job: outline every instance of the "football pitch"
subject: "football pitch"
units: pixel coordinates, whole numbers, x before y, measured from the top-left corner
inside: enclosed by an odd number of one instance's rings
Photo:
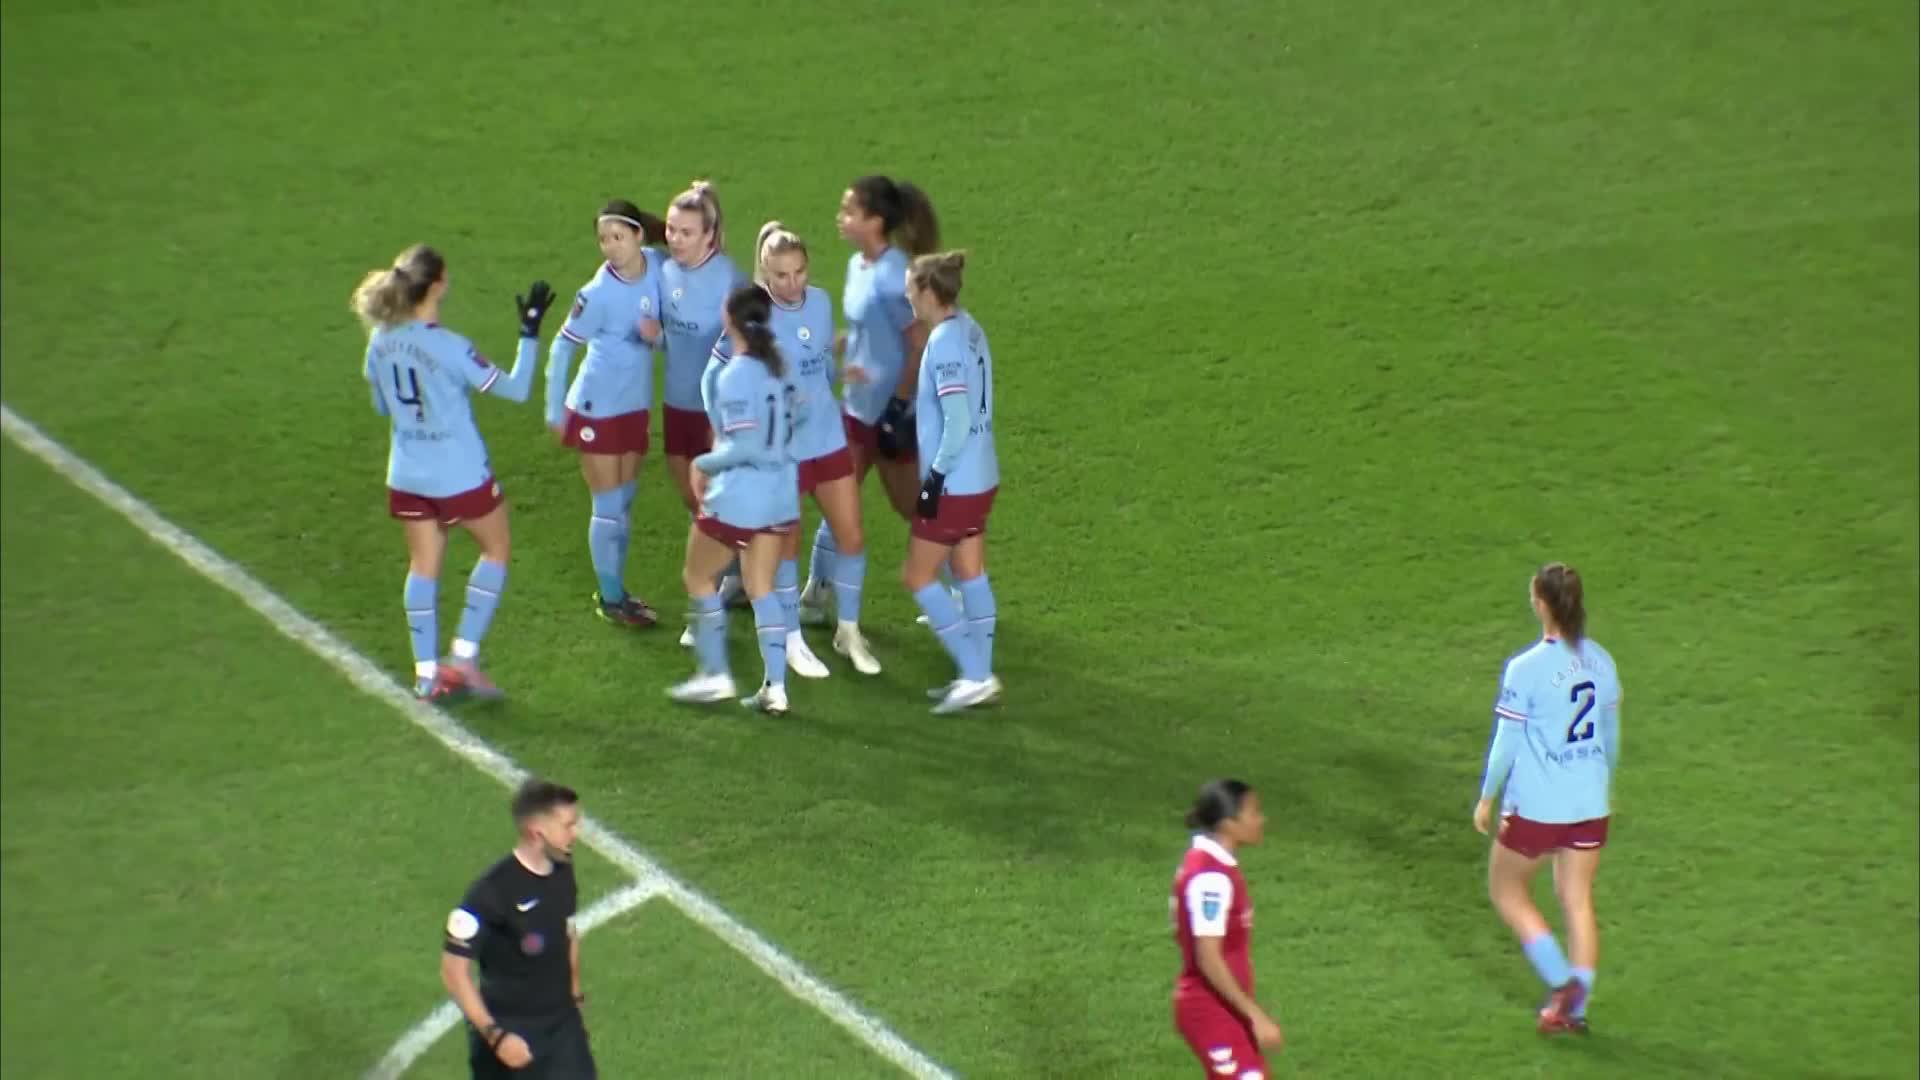
[[[1167,884],[1185,842],[1179,815],[1200,780],[1233,773],[1260,787],[1272,824],[1248,859],[1260,992],[1289,1034],[1276,1077],[1911,1077],[1920,1067],[1920,241],[1920,18],[1910,3],[1434,3],[762,4],[722,0],[689,9],[422,2],[401,6],[13,0],[0,13],[0,395],[13,413],[0,454],[0,1061],[6,1077],[359,1077],[419,1054],[406,1076],[462,1076],[463,1044],[441,1008],[439,929],[467,881],[510,843],[503,782],[524,767],[577,786],[599,828],[580,858],[588,1021],[604,1076],[1168,1077],[1195,1071],[1170,1026]],[[922,183],[969,262],[965,302],[993,335],[1003,482],[991,533],[1003,704],[935,719],[922,696],[950,667],[895,580],[905,534],[871,483],[866,630],[887,671],[827,680],[791,682],[792,717],[670,708],[662,691],[691,667],[670,626],[628,635],[591,617],[584,485],[531,406],[475,406],[513,512],[513,572],[486,654],[510,701],[435,711],[405,701],[404,547],[384,508],[385,423],[368,409],[348,293],[361,274],[417,239],[446,251],[455,278],[445,320],[502,358],[512,294],[542,276],[565,296],[593,271],[592,211],[614,196],[657,210],[694,175],[717,182],[736,259],[775,215],[811,241],[815,281],[837,294],[846,256],[832,214],[849,179],[878,170]],[[1622,768],[1597,898],[1604,935],[1590,1039],[1543,1043],[1528,1026],[1538,985],[1484,898],[1484,842],[1469,826],[1499,663],[1530,639],[1526,576],[1552,558],[1575,563],[1627,689]],[[686,525],[655,449],[636,505],[630,583],[673,614]],[[735,666],[754,672],[750,627],[734,620]]]

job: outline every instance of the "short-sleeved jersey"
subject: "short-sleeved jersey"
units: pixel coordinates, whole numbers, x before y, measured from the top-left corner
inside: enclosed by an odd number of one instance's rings
[[[716,251],[696,267],[684,267],[669,258],[660,271],[660,298],[664,316],[666,367],[664,402],[669,407],[690,411],[702,410],[701,378],[713,350],[723,331],[725,303],[729,294],[747,281],[727,255]]]
[[[756,357],[744,355],[728,360],[711,383],[713,400],[709,415],[715,419],[715,453],[737,458],[734,463],[709,479],[704,500],[705,512],[729,526],[745,529],[765,528],[797,520],[799,513],[797,464],[788,451],[791,438],[790,405],[791,389]]]
[[[1546,823],[1574,823],[1608,816],[1611,773],[1607,742],[1623,692],[1612,657],[1596,642],[1584,639],[1574,648],[1557,638],[1545,638],[1506,662],[1495,707],[1496,723],[1523,723],[1526,737],[1506,783],[1505,809],[1525,818]]]
[[[470,408],[469,392],[488,390],[503,374],[461,335],[436,324],[416,321],[373,330],[365,355],[364,374],[380,398],[392,425],[386,484],[393,489],[427,497],[453,496],[480,486],[491,476],[488,454]]]
[[[577,907],[576,880],[571,862],[556,862],[548,875],[534,874],[511,852],[472,883],[460,903],[448,914],[443,951],[477,960],[480,968],[479,991],[495,1018],[537,1018],[562,1014],[573,1008],[568,936]]]
[[[845,364],[864,368],[868,375],[867,383],[848,382],[845,396],[845,412],[865,424],[876,424],[899,383],[905,362],[905,334],[914,318],[905,290],[909,259],[902,250],[890,246],[870,263],[857,251],[850,259],[841,302],[847,329]]]
[[[836,376],[833,352],[834,318],[831,298],[825,290],[810,285],[801,303],[791,307],[775,302],[770,325],[788,372],[788,380],[795,390],[792,421],[794,432],[791,453],[797,462],[815,459],[842,449],[847,443],[839,405],[834,396]]]
[[[917,444],[922,475],[930,469],[943,438],[945,423],[942,399],[952,395],[965,395],[969,428],[963,448],[947,474],[944,490],[956,494],[980,494],[994,489],[1000,481],[993,427],[992,362],[985,331],[965,310],[959,310],[931,330],[919,370],[915,410]]]
[[[648,410],[651,406],[653,386],[653,348],[640,337],[639,322],[661,317],[660,279],[655,256],[649,250],[646,270],[638,280],[624,277],[609,264],[603,264],[579,293],[559,333],[576,344],[586,344],[586,353],[567,393],[566,408],[586,417],[603,418]]]
[[[1222,956],[1230,972],[1249,995],[1255,991],[1250,952],[1250,937],[1253,918],[1253,903],[1235,856],[1208,836],[1198,835],[1193,841],[1174,878],[1170,903],[1176,940],[1181,950],[1182,966],[1175,987],[1175,998],[1200,995],[1219,997],[1199,968],[1195,944],[1197,937],[1221,938]]]

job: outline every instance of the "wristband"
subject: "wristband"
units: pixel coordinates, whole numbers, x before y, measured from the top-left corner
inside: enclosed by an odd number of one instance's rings
[[[490,1023],[482,1032],[483,1038],[490,1049],[496,1048],[507,1032],[497,1023]]]

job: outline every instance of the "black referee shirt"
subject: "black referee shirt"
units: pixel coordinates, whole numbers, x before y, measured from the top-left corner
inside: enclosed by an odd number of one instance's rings
[[[461,903],[448,916],[444,951],[478,960],[480,971],[479,989],[483,1000],[496,1018],[533,1019],[551,1017],[572,1011],[568,926],[576,912],[577,892],[572,862],[556,862],[545,877],[529,871],[511,851],[471,885]]]

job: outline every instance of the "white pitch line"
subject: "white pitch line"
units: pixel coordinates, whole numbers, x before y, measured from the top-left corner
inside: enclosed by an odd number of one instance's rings
[[[403,1034],[383,1058],[366,1075],[365,1080],[397,1080],[441,1038],[459,1024],[462,1018],[459,1008],[450,1000],[444,1000],[426,1017]],[[664,886],[656,882],[630,884],[600,899],[578,914],[575,924],[582,938],[593,929],[661,894]]]
[[[508,787],[517,786],[529,772],[446,713],[416,699],[374,663],[301,612],[240,567],[173,523],[5,405],[0,403],[0,432],[65,478],[122,515],[148,537],[263,616],[274,628],[327,662],[363,692],[389,705],[461,758]],[[919,1080],[952,1080],[951,1072],[891,1030],[884,1022],[814,976],[768,940],[735,920],[704,894],[672,876],[630,842],[589,816],[582,821],[582,841],[644,885],[653,884],[690,919],[717,935],[781,983],[788,993],[816,1009],[875,1053]]]

